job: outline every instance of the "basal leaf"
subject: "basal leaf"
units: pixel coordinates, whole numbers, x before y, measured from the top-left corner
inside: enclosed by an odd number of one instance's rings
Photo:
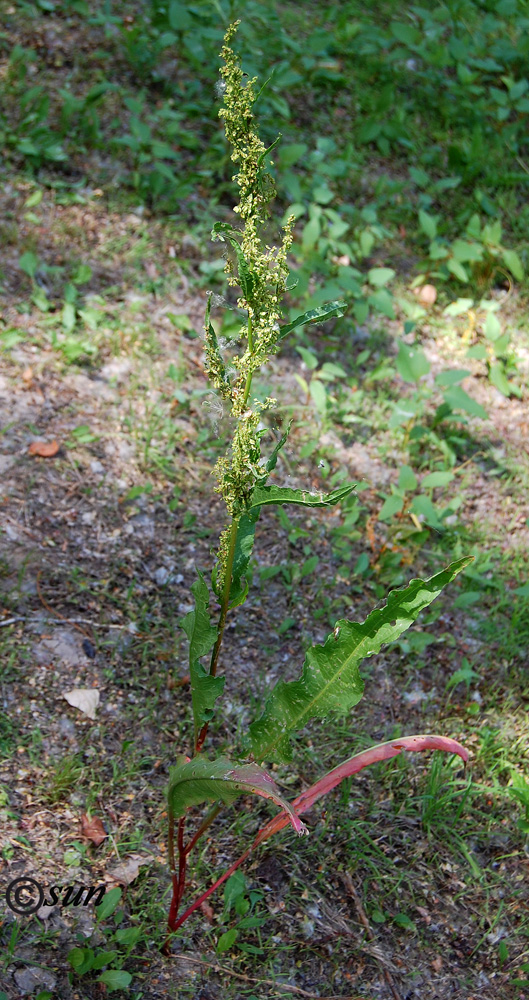
[[[326,495],[322,493],[316,494],[301,490],[288,487],[258,485],[254,488],[251,498],[249,510],[268,504],[277,504],[290,503],[310,507],[321,507],[332,506],[344,499],[355,489],[355,485],[343,486]]]
[[[282,326],[278,340],[282,339],[290,332],[294,329],[309,323],[316,322],[322,323],[331,318],[343,316],[348,304],[342,300],[337,300],[308,311],[301,315],[291,322]]]
[[[346,778],[375,763],[395,757],[404,751],[438,750],[459,755],[466,765],[469,757],[468,751],[453,738],[437,735],[424,735],[420,734],[392,740],[372,747],[355,755],[333,769],[297,797],[291,805],[298,816],[307,811],[321,798],[337,786]],[[290,819],[283,813],[272,819],[258,834],[252,846],[254,848],[287,825]]]
[[[195,609],[187,614],[182,621],[182,626],[189,640],[189,661],[193,712],[196,737],[202,724],[210,720],[214,713],[215,702],[223,690],[225,679],[211,676],[199,660],[211,651],[217,637],[217,629],[211,625],[208,609],[209,601],[209,591],[203,577],[199,572],[199,578],[191,588],[195,601]]]
[[[189,806],[201,804],[205,801],[222,801],[228,805],[242,794],[254,794],[271,800],[286,811],[294,828],[298,834],[307,833],[306,829],[296,816],[288,802],[282,797],[274,781],[262,768],[255,764],[235,764],[227,758],[220,757],[212,762],[200,754],[190,760],[182,756],[176,765],[170,768],[168,796],[170,814],[176,819],[184,815]]]
[[[362,698],[364,683],[357,668],[364,658],[378,652],[382,646],[397,639],[416,619],[421,611],[429,605],[462,569],[472,561],[472,557],[466,557],[455,562],[427,581],[412,580],[406,588],[390,592],[386,607],[374,610],[362,623],[340,620],[323,645],[317,645],[308,650],[300,678],[292,682],[279,681],[266,702],[263,716],[250,726],[250,733],[245,745],[257,759],[289,760],[291,756],[290,735],[305,726],[311,718],[325,718],[332,713],[344,714]]]

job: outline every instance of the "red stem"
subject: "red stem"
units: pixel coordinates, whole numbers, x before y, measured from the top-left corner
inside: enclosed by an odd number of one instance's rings
[[[187,909],[170,928],[171,932],[177,930],[200,905],[204,901],[221,885],[227,880],[230,876],[248,857],[255,845],[255,841],[226,872]]]
[[[435,749],[459,754],[466,764],[469,754],[459,743],[449,738],[432,735],[420,735],[388,741],[362,752],[335,768],[312,786],[300,794],[291,804],[297,816],[309,809],[316,801],[341,782],[343,778],[359,771],[372,764],[398,755],[403,751]],[[285,811],[281,811],[258,832],[252,844],[212,886],[207,890],[189,907],[181,915],[174,923],[169,923],[169,931],[176,931],[188,918],[247,858],[253,850],[267,839],[285,827],[291,821]]]
[[[185,886],[186,864],[187,853],[184,846],[184,838],[185,816],[179,820],[178,829],[178,851],[179,861],[178,884],[178,893],[177,908],[179,905],[183,895]]]

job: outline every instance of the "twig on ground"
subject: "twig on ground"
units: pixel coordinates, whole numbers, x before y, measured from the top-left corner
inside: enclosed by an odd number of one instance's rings
[[[37,571],[36,582],[37,592],[41,602],[48,611],[57,618],[64,622],[68,620],[61,613],[56,611],[45,599],[42,594],[40,586],[40,578],[42,570]],[[91,635],[77,623],[72,621],[73,626],[89,639],[91,639]]]
[[[88,619],[68,618],[59,616],[60,620],[44,618],[40,618],[22,615],[0,620],[0,627],[4,627],[20,621],[28,622],[30,624],[53,624],[57,625],[62,623],[69,624],[84,624],[88,625],[92,628],[113,629],[126,629],[128,625],[123,625],[94,622]]]
[[[210,963],[206,961],[183,955],[172,955],[173,958],[202,966],[213,972],[222,973],[249,983],[256,983],[273,987],[278,992],[288,992],[308,998],[311,1000],[367,1000],[358,995],[346,997],[333,995],[328,997],[322,997],[319,995],[311,993],[301,988],[269,979],[250,977],[244,974],[237,972],[230,968],[223,967],[215,963]]]

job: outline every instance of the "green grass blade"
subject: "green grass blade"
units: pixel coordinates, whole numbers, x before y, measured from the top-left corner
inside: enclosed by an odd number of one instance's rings
[[[325,718],[332,713],[344,714],[362,698],[364,683],[358,668],[363,659],[378,652],[382,646],[396,640],[416,619],[421,611],[432,603],[448,583],[472,561],[472,557],[465,557],[451,564],[444,570],[426,581],[412,580],[406,588],[390,592],[385,608],[373,610],[362,623],[341,620],[322,645],[316,645],[308,650],[300,678],[292,682],[280,681],[272,691],[266,703],[263,715],[251,725],[245,748],[253,754],[256,760],[291,760],[290,735],[304,726],[313,718]]]

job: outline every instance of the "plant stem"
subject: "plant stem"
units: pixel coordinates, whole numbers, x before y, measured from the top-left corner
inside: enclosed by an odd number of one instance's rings
[[[212,807],[191,839],[185,847],[185,854],[188,855],[204,832],[205,832],[214,820],[223,807],[219,804],[217,804]]]
[[[168,841],[168,853],[171,875],[176,871],[174,844],[174,832],[175,822],[173,814],[169,813]]]
[[[184,847],[184,838],[185,816],[180,818],[178,826],[178,849],[179,861],[178,884],[178,890],[177,907],[178,907],[183,896],[185,885],[186,863],[187,853]]]
[[[192,904],[184,912],[175,922],[169,925],[170,931],[176,931],[201,904],[205,900],[221,885],[227,880],[230,876],[247,858],[254,847],[253,843],[222,876]]]
[[[232,521],[229,544],[228,554],[226,563],[224,585],[220,617],[219,619],[217,639],[213,648],[209,672],[211,676],[216,676],[218,661],[224,630],[228,610],[232,579],[232,574],[236,543],[239,517],[234,517]],[[207,734],[209,724],[206,722],[200,731],[195,744],[195,754],[201,750]]]
[[[178,835],[179,871],[177,876],[176,869],[174,834],[174,817],[170,816],[169,822],[168,845],[168,850],[172,880],[173,891],[168,919],[168,931],[175,931],[178,909],[184,892],[187,857],[199,839],[215,819],[222,807],[220,804],[215,804],[210,810],[193,836],[185,846],[183,840],[185,817],[179,819]],[[168,941],[164,945],[164,950],[167,954]]]
[[[248,345],[249,351],[253,354],[254,352],[253,335],[251,314],[248,314]],[[250,371],[247,376],[246,381],[243,400],[243,408],[246,406],[251,388],[252,380],[252,372]]]

